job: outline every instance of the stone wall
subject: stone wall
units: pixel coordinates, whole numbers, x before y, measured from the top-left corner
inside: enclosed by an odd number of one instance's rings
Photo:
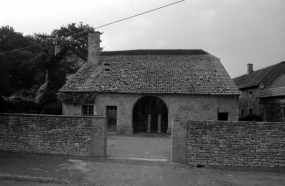
[[[173,127],[172,162],[185,163],[194,165],[215,166],[242,166],[265,167],[285,167],[285,123],[277,122],[231,122],[209,121],[186,121],[176,120]]]
[[[81,156],[99,156],[103,157],[106,156],[106,117],[90,117],[68,116],[37,115],[11,114],[0,114],[0,149],[5,151],[20,152],[45,153],[50,154],[63,154]]]

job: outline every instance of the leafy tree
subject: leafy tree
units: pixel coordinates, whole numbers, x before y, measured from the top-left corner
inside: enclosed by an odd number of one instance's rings
[[[12,28],[14,27],[6,26],[2,26],[0,29],[0,51],[8,51],[24,47],[27,47],[29,44],[28,40],[24,37],[22,33],[18,32],[14,32],[16,31]]]
[[[14,92],[14,89],[10,81],[10,76],[9,74],[10,66],[3,53],[0,53],[0,96],[2,95],[7,96]]]
[[[95,28],[92,27],[87,24],[85,26],[81,21],[77,27],[76,24],[77,23],[68,24],[67,26],[63,26],[59,29],[55,29],[52,33],[51,36],[56,39],[56,44],[60,44],[64,47],[69,46],[84,54],[87,53],[88,37],[88,33],[93,32],[95,32]]]
[[[37,39],[41,39],[44,41],[53,41],[53,45],[59,44],[62,48],[66,47],[70,47],[75,49],[81,53],[87,53],[88,37],[88,33],[95,32],[95,29],[87,24],[86,26],[81,22],[78,26],[74,23],[63,26],[59,29],[55,29],[50,36],[42,34],[36,35]],[[63,85],[65,82],[66,76],[68,71],[72,71],[73,67],[71,63],[63,63],[56,60],[49,60],[47,64],[43,67],[47,69],[47,74],[45,83],[41,86],[37,94],[37,101],[39,104],[48,102],[45,100],[49,100],[49,104],[52,100],[55,102],[54,96]],[[45,53],[50,56],[49,59],[53,56],[50,51],[54,52],[54,45],[50,50],[46,49]]]
[[[1,78],[0,83],[0,88],[1,88],[0,92],[6,96],[10,95],[16,91],[23,89],[28,89],[32,87],[34,82],[34,74],[31,69],[33,63],[34,53],[28,49],[22,50],[15,50],[30,46],[35,44],[35,41],[26,37],[21,33],[15,31],[12,27],[8,26],[2,26],[0,29],[0,74]]]
[[[33,33],[35,34],[25,36],[21,33],[15,31],[11,26],[2,26],[0,29],[0,95],[8,96],[13,94],[13,96],[29,100],[37,100],[38,103],[43,104],[54,102],[58,102],[55,96],[58,90],[64,83],[67,72],[71,72],[74,67],[69,64],[63,62],[58,64],[54,58],[54,49],[55,45],[60,44],[62,48],[67,47],[71,47],[84,54],[87,54],[88,33],[96,31],[95,29],[87,24],[79,23],[80,24],[73,23],[63,26],[59,29],[55,29],[51,34]],[[46,77],[48,71],[49,75]],[[37,47],[31,47],[29,46],[36,46]],[[16,49],[22,49],[20,50],[14,50]]]

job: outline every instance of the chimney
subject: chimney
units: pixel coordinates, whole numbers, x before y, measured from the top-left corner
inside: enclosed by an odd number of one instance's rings
[[[101,43],[100,36],[101,32],[95,32],[93,33],[89,33],[88,36],[88,56],[87,63],[97,65],[99,64],[99,60],[100,46],[100,41]]]
[[[247,64],[247,75],[250,75],[253,71],[253,64],[249,64],[251,63]]]
[[[56,45],[55,48],[55,55],[57,55],[61,50],[60,45]]]

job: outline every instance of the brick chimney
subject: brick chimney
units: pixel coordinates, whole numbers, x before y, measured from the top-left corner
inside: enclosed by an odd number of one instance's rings
[[[56,45],[55,48],[55,55],[57,55],[61,50],[61,49],[60,45]]]
[[[249,64],[251,63],[247,64],[247,75],[250,75],[253,71],[253,64]]]
[[[100,44],[101,40],[100,39],[100,32],[95,32],[93,33],[89,33],[88,36],[88,56],[87,63],[91,63],[95,65],[98,65],[99,63]]]

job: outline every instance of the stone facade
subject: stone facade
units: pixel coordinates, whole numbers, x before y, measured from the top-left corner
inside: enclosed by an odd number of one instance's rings
[[[106,156],[106,117],[89,117],[67,116],[37,115],[11,114],[0,114],[0,149],[5,151],[20,152],[45,153],[48,154],[61,154],[81,156],[99,156],[103,157]]]
[[[255,86],[257,87],[252,87],[243,89],[241,90],[241,94],[239,98],[239,102],[240,114],[241,117],[244,117],[250,114],[251,111],[253,115],[254,114],[260,115],[260,109],[259,100],[256,98],[259,96],[260,92],[261,91],[259,86]]]
[[[155,95],[151,95],[159,98],[163,100],[167,106],[168,112],[168,131],[171,132],[171,124],[174,119],[181,118],[189,118],[192,120],[218,120],[218,112],[224,112],[229,113],[228,118],[229,121],[238,121],[238,96],[229,96],[185,95],[173,94],[165,95],[161,95],[157,94]],[[100,93],[98,93],[95,98],[94,113],[96,115],[106,115],[106,106],[117,106],[117,133],[133,134],[133,111],[135,103],[141,98],[149,95],[136,94]],[[76,115],[81,115],[82,113],[81,105],[71,105],[63,104],[63,114]]]
[[[175,124],[180,126],[174,128],[173,146],[172,157],[173,162],[186,163],[194,165],[215,166],[241,166],[264,167],[285,167],[285,123],[278,122],[274,123],[264,122],[238,122],[204,121],[182,121],[176,120]],[[184,135],[175,138],[179,133]],[[186,149],[176,149],[180,146]],[[184,153],[184,156],[179,155],[179,153]]]

